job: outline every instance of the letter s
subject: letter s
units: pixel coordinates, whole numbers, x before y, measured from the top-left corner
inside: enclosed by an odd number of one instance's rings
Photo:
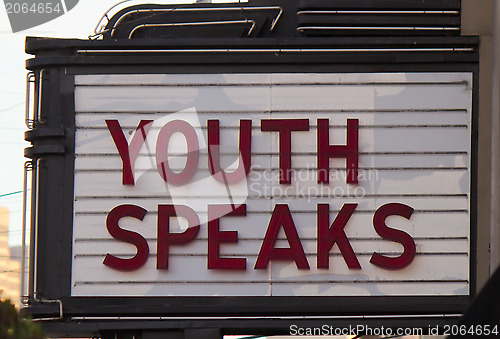
[[[385,223],[386,218],[392,215],[401,216],[409,220],[414,210],[412,207],[398,203],[390,203],[382,206],[375,212],[373,219],[374,230],[384,239],[388,239],[401,244],[404,248],[404,252],[398,257],[387,257],[378,253],[374,252],[370,260],[371,263],[382,268],[395,270],[407,267],[415,259],[416,247],[413,238],[408,234],[406,232],[388,227]]]
[[[149,247],[146,239],[136,232],[122,229],[118,224],[119,220],[124,217],[133,217],[142,221],[148,211],[139,206],[125,204],[113,208],[109,213],[106,220],[106,226],[110,235],[116,239],[132,244],[137,248],[137,253],[133,258],[125,259],[116,257],[108,253],[107,253],[103,263],[105,265],[118,270],[136,270],[145,264],[149,255]]]

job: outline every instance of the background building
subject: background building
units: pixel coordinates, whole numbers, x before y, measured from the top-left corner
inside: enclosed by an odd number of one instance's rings
[[[20,255],[21,251],[17,249],[11,250],[8,243],[9,225],[9,211],[5,208],[0,208],[0,297],[3,299],[10,299],[12,303],[19,307],[20,305],[20,283],[21,261]]]

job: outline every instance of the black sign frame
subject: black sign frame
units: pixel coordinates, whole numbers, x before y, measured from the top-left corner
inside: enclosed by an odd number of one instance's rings
[[[36,206],[32,219],[37,231],[32,233],[32,248],[30,270],[30,306],[24,311],[36,318],[50,318],[45,327],[53,334],[93,335],[104,330],[137,329],[219,328],[224,333],[288,334],[291,324],[306,327],[328,324],[337,327],[355,324],[392,327],[418,327],[441,326],[454,323],[473,298],[476,288],[476,274],[478,106],[478,39],[474,37],[457,37],[435,38],[417,37],[413,38],[332,38],[254,39],[242,40],[208,39],[121,41],[97,41],[27,38],[27,51],[37,56],[27,61],[27,68],[34,71],[41,86],[41,112],[34,129],[27,132],[26,137],[33,145],[25,151],[35,166],[32,201]],[[473,72],[470,216],[470,296],[332,297],[71,297],[72,232],[75,137],[74,75],[78,74],[236,73],[297,72],[319,73],[426,72]]]

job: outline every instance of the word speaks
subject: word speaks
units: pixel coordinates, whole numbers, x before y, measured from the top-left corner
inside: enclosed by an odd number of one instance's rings
[[[294,261],[298,269],[311,269],[309,265],[289,208],[287,204],[277,204],[274,208],[255,264],[254,269],[266,269],[271,260]],[[157,269],[168,269],[170,247],[184,245],[194,240],[200,229],[200,222],[197,213],[187,205],[158,205],[157,236]],[[329,269],[329,253],[333,246],[337,245],[349,269],[361,269],[361,266],[346,235],[344,229],[358,204],[344,204],[331,225],[329,219],[329,204],[317,204],[317,268]],[[404,204],[390,203],[379,207],[374,214],[373,225],[376,232],[384,239],[400,243],[405,249],[399,257],[390,257],[374,252],[370,260],[372,264],[385,269],[401,269],[409,265],[414,260],[416,249],[412,237],[403,231],[388,227],[385,222],[388,217],[394,215],[409,219],[414,209]],[[112,268],[120,270],[136,270],[147,262],[149,255],[149,246],[145,238],[138,233],[120,228],[119,219],[126,217],[132,217],[142,221],[147,213],[146,209],[136,205],[121,205],[114,208],[107,216],[106,225],[109,232],[114,238],[134,245],[138,249],[134,258],[122,259],[108,253],[103,263]],[[238,243],[238,231],[220,231],[220,215],[231,216],[246,216],[246,204],[235,207],[231,205],[208,205],[208,269],[246,270],[246,258],[220,257],[220,248],[223,243]],[[188,227],[184,232],[170,232],[170,220],[173,216],[187,219]],[[280,229],[283,229],[289,248],[275,247]]]

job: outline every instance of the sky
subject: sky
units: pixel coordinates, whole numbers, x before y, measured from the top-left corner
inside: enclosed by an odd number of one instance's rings
[[[26,160],[24,156],[24,148],[30,145],[24,141],[25,123],[25,106],[26,76],[28,72],[25,68],[25,60],[33,57],[24,53],[25,36],[87,39],[93,32],[102,15],[109,9],[121,1],[115,0],[80,0],[76,6],[65,14],[47,23],[21,32],[13,33],[4,6],[5,0],[0,6],[0,150],[3,161],[0,161],[0,207],[5,207],[9,209],[10,216],[9,231],[9,245],[14,246],[21,244],[22,224],[22,193],[18,193],[23,190],[23,167]],[[192,3],[192,0],[157,1],[153,3],[171,4],[176,3]],[[140,3],[142,1],[129,0],[122,3],[118,9]],[[215,0],[212,2],[233,2]],[[116,9],[110,13],[116,13]]]

